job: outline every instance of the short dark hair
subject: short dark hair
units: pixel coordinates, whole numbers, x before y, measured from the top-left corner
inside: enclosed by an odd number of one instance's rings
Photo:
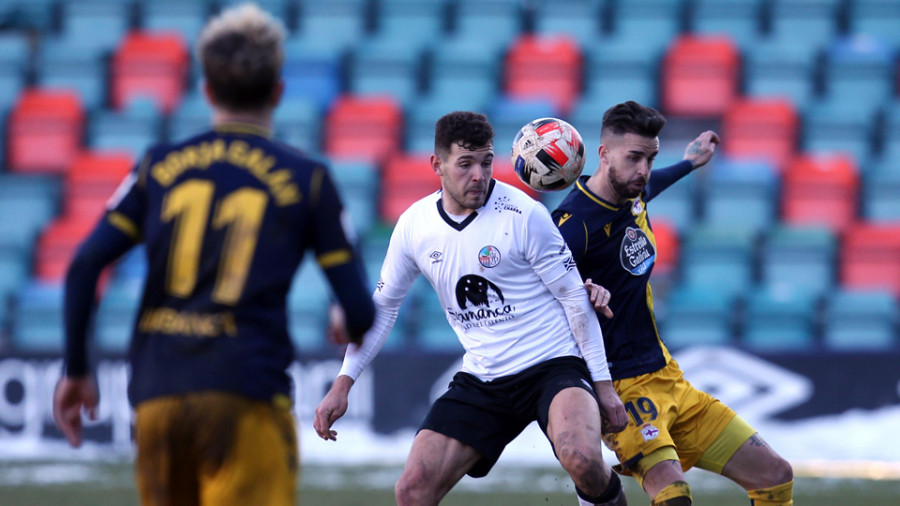
[[[225,107],[239,111],[255,110],[265,106],[270,99],[281,76],[281,69],[284,57],[283,47],[284,29],[280,22],[254,4],[243,4],[224,11],[208,23],[199,37],[197,52],[202,64],[203,72],[214,97]]]
[[[606,110],[603,116],[602,124],[601,137],[608,135],[622,135],[626,133],[633,133],[645,137],[657,137],[667,121],[660,112],[653,108],[633,101],[628,101],[616,105]]]
[[[455,111],[442,116],[435,124],[435,153],[445,159],[452,146],[455,142],[465,149],[475,149],[491,145],[494,137],[494,132],[493,128],[484,114],[466,111]]]

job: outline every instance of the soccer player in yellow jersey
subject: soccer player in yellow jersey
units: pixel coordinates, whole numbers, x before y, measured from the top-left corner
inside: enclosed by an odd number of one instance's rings
[[[657,255],[656,245],[647,210],[649,202],[669,186],[710,160],[720,139],[713,131],[704,132],[687,146],[683,160],[670,167],[650,170],[659,149],[659,133],[666,121],[655,109],[628,101],[608,109],[603,116],[599,169],[591,176],[582,176],[552,215],[571,251],[583,280],[587,282],[601,325],[612,377],[629,416],[629,424],[623,432],[606,434],[604,440],[621,461],[617,471],[634,476],[656,506],[684,506],[692,504],[691,493],[683,472],[694,466],[724,475],[746,489],[753,506],[792,505],[792,470],[790,464],[776,453],[751,426],[720,401],[688,384],[660,338],[655,322],[649,278]]]
[[[213,109],[211,130],[180,142],[151,147],[122,184],[98,225],[79,250],[68,271],[65,289],[66,343],[65,372],[54,395],[54,421],[74,447],[82,440],[81,410],[94,410],[98,399],[86,356],[86,335],[98,278],[103,267],[138,243],[146,245],[148,268],[144,291],[129,350],[131,369],[129,397],[136,410],[137,484],[143,505],[295,506],[298,468],[298,445],[290,398],[292,385],[287,370],[295,356],[287,328],[286,299],[295,272],[305,253],[311,249],[345,311],[349,338],[358,343],[374,319],[374,307],[361,264],[342,224],[342,204],[325,165],[271,138],[271,117],[282,93],[283,30],[278,22],[251,3],[227,10],[209,22],[199,38],[198,51],[205,77],[204,92]]]

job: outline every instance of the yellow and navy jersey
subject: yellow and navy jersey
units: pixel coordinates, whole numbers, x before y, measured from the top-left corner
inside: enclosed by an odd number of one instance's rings
[[[79,252],[67,279],[67,368],[86,369],[84,358],[79,356],[86,310],[77,301],[78,291],[84,289],[75,270],[77,265],[110,261],[111,256],[121,254],[122,237],[145,244],[148,264],[147,277],[129,351],[133,374],[128,393],[135,404],[152,397],[204,390],[226,390],[265,400],[291,391],[286,369],[295,358],[287,329],[286,300],[295,271],[309,248],[328,277],[338,299],[348,307],[348,325],[366,329],[375,313],[362,267],[341,222],[342,205],[326,166],[286,145],[269,139],[265,130],[246,124],[227,124],[180,143],[150,148],[111,200],[107,214]]]
[[[598,314],[602,329],[610,371],[614,380],[652,372],[663,368],[670,359],[669,352],[660,338],[654,317],[652,292],[649,281],[653,266],[657,257],[657,247],[647,211],[647,203],[671,184],[691,171],[691,162],[684,161],[670,167],[652,170],[649,182],[640,195],[623,205],[616,205],[606,201],[589,190],[586,183],[588,176],[582,176],[571,191],[552,214],[554,221],[568,244],[583,280],[587,278],[609,290],[612,296],[609,305],[614,314],[612,319]]]

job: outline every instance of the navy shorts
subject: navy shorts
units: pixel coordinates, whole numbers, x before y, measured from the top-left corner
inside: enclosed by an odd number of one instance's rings
[[[466,473],[475,478],[485,476],[497,461],[506,445],[521,433],[528,424],[536,420],[545,434],[550,403],[557,393],[567,388],[578,387],[588,391],[596,398],[586,363],[579,357],[568,356],[548,360],[512,375],[485,382],[468,373],[458,372],[450,383],[448,391],[435,401],[420,428],[434,431],[457,440],[472,447],[481,454],[481,459]]]

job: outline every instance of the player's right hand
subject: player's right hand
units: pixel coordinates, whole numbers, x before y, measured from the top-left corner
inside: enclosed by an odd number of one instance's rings
[[[340,375],[336,378],[331,388],[315,410],[315,414],[313,426],[319,437],[325,440],[336,441],[337,431],[331,429],[331,427],[339,418],[345,414],[348,407],[348,400],[349,390],[353,383],[353,380],[347,376]]]
[[[613,318],[613,312],[608,306],[611,297],[611,293],[603,287],[592,282],[591,277],[585,280],[585,286],[588,290],[590,302],[593,306],[595,311],[600,313],[609,318]]]
[[[628,419],[624,406],[618,394],[615,390],[612,381],[596,381],[593,386],[598,397],[602,419],[601,429],[603,433],[617,433],[623,431],[627,425]]]
[[[97,420],[96,410],[99,400],[99,396],[95,382],[91,377],[73,377],[63,376],[58,382],[54,391],[53,400],[53,416],[56,425],[72,447],[79,447],[82,441],[82,411],[86,411],[90,420]]]

